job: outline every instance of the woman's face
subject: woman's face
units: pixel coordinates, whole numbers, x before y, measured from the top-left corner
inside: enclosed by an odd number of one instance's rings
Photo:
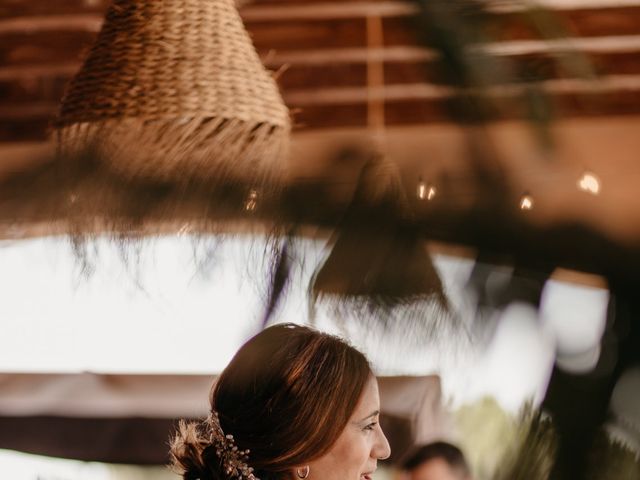
[[[389,458],[390,452],[390,446],[379,424],[380,403],[377,380],[374,376],[370,376],[353,414],[343,432],[327,454],[309,463],[310,471],[307,480],[371,480],[379,459]]]

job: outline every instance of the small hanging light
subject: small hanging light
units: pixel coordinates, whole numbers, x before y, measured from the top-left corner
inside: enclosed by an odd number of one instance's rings
[[[577,183],[578,189],[585,192],[593,195],[597,195],[600,193],[601,185],[600,179],[596,175],[591,172],[586,171],[580,178]]]
[[[251,212],[255,211],[256,207],[257,207],[258,197],[258,191],[254,189],[251,189],[248,194],[244,206],[246,211]]]
[[[180,236],[188,236],[191,232],[191,226],[188,224],[190,223],[184,223],[180,228],[177,233]]]
[[[529,193],[525,192],[520,199],[519,206],[521,210],[526,210],[524,211],[532,210],[534,206],[534,202],[533,198]]]
[[[434,186],[428,184],[421,179],[420,180],[417,189],[417,197],[421,200],[425,200],[430,201],[436,196],[437,192]]]

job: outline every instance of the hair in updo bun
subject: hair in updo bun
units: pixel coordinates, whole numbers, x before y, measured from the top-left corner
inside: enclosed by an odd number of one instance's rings
[[[356,406],[371,372],[368,362],[364,355],[339,338],[306,327],[290,324],[281,324],[267,328],[243,345],[215,383],[210,396],[211,410],[225,436],[230,436],[240,453],[250,450],[245,461],[259,480],[283,480],[290,469],[322,456],[331,448],[346,426]],[[171,446],[172,466],[186,480],[226,480],[243,477],[227,470],[228,459],[212,439],[210,422],[206,420],[198,423],[180,423]]]
[[[173,469],[182,476],[184,480],[223,480],[226,478],[223,473],[222,467],[216,459],[211,457],[212,446],[209,434],[206,430],[206,426],[205,422],[200,423],[180,421],[178,425],[178,430],[171,443],[171,460]]]

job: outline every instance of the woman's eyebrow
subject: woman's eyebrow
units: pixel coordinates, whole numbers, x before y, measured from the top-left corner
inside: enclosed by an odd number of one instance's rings
[[[365,421],[380,414],[380,411],[378,410],[376,410],[366,417],[360,420],[358,423],[364,422]]]

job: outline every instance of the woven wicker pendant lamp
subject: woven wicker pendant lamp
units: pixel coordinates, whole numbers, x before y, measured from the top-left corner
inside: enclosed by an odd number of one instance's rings
[[[415,229],[407,226],[402,187],[394,165],[381,159],[374,159],[363,168],[353,200],[330,242],[332,246],[330,254],[314,276],[311,288],[312,299],[328,304],[337,316],[342,319],[352,318],[371,327],[379,326],[397,328],[397,321],[405,321],[404,326],[420,331],[424,339],[424,316],[426,311],[438,314],[438,320],[448,315],[448,304],[439,275],[427,250],[422,235]],[[425,325],[428,330],[434,325]]]
[[[374,334],[395,332],[403,336],[402,341],[432,339],[440,333],[433,331],[449,318],[448,303],[438,273],[426,248],[424,239],[419,230],[411,226],[408,203],[397,165],[383,154],[384,148],[384,103],[380,98],[371,96],[368,107],[369,115],[369,127],[378,146],[378,153],[373,153],[364,164],[351,202],[331,239],[331,252],[314,276],[310,288],[314,303],[328,306],[334,316],[343,321],[353,320],[365,326],[367,331]],[[378,60],[370,60],[368,70],[370,91],[379,91],[384,85],[382,66]],[[369,18],[370,47],[379,47],[383,44],[381,18]]]
[[[406,214],[401,199],[403,195],[402,186],[396,172],[389,163],[374,160],[364,167],[352,202],[335,235],[331,252],[314,279],[313,291],[316,296],[332,295],[365,299],[369,297],[372,302],[380,302],[391,307],[397,303],[404,303],[428,297],[436,300],[445,306],[447,302],[443,292],[441,281],[424,244],[424,240],[417,230],[407,227],[402,218]]]
[[[69,85],[54,126],[60,154],[73,157],[89,150],[120,174],[128,178],[176,183],[199,181],[209,184],[242,182],[250,185],[277,184],[282,174],[290,132],[290,118],[274,80],[262,64],[244,27],[233,0],[114,0],[107,13],[104,24],[81,69]]]

